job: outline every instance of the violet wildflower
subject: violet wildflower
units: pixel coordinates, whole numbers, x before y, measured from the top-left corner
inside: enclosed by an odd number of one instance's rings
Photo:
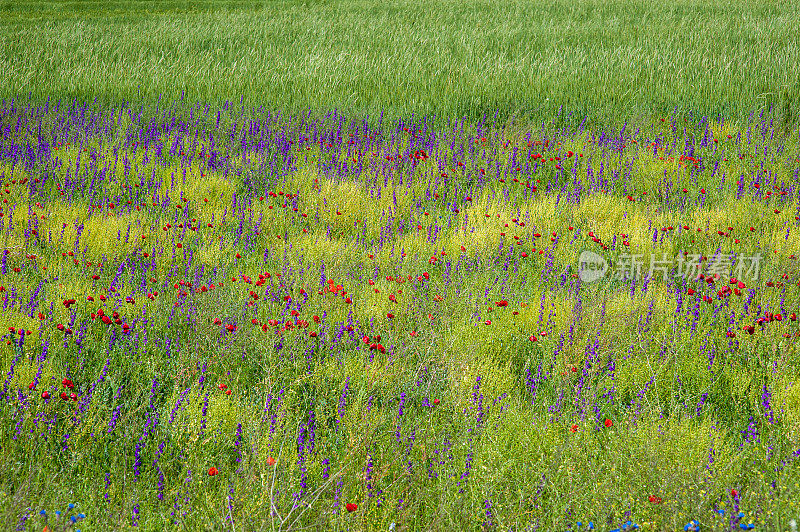
[[[330,465],[330,461],[327,457],[322,460],[322,464],[324,467],[322,474],[322,478],[324,479],[328,479],[329,477]]]
[[[696,411],[696,416],[699,416],[708,396],[708,392],[706,392],[702,394],[697,406]]]
[[[349,386],[350,377],[348,376],[345,383],[344,387],[339,399],[338,410],[338,417],[336,420],[337,426],[342,421],[345,414],[346,402],[346,398]]]
[[[368,453],[367,458],[367,462],[364,470],[366,487],[368,495],[371,499],[375,495],[373,491],[374,486],[372,483],[372,476],[373,466],[372,455]]]
[[[242,454],[241,443],[242,445],[242,427],[241,422],[237,424],[236,438],[234,444],[234,446],[237,452],[237,456],[236,461],[237,463],[241,463],[243,455]]]
[[[158,476],[158,480],[157,489],[158,487],[157,497],[159,501],[163,500],[164,492],[164,475],[162,470],[157,466]]]
[[[770,405],[770,398],[772,394],[768,390],[765,383],[763,386],[762,401],[762,405],[764,409],[764,414],[770,424],[774,424],[775,423],[772,409]]]
[[[403,415],[403,410],[406,396],[405,392],[402,392],[400,398],[398,411],[397,418],[397,423],[395,435],[398,443],[400,442],[400,433],[401,419]]]

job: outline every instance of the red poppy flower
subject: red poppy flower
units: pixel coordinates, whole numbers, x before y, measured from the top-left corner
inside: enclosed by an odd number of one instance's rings
[[[271,466],[275,465],[276,461],[276,459],[270,456],[271,457],[268,457],[266,461],[267,465]]]
[[[612,420],[606,418],[604,423],[606,427],[611,427],[613,424]]]
[[[62,392],[60,395],[60,397],[61,399],[66,401],[68,398],[66,392]]]
[[[695,294],[695,290],[691,288],[690,287],[687,291],[688,296],[689,295],[693,295]]]
[[[213,476],[217,475],[219,471],[218,470],[216,467],[211,467],[208,471],[209,476]]]
[[[45,390],[45,391],[42,392],[41,397],[46,400],[50,398],[50,396],[49,392]]]
[[[387,313],[387,318],[391,319],[395,318],[394,317],[393,313]]]
[[[570,429],[570,431],[574,433],[577,432],[578,428],[578,426],[577,424],[573,424]]]
[[[434,405],[438,405],[440,402],[440,400],[438,399],[434,399],[433,402]]]
[[[352,513],[358,509],[358,505],[354,503],[347,503],[346,506],[347,511]]]
[[[731,496],[735,498],[738,496],[738,491],[735,489],[731,489]]]

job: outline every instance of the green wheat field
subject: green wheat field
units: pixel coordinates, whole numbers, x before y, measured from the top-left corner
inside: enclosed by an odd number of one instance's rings
[[[797,531],[800,509],[800,3],[761,0],[353,1],[0,1],[0,530],[44,531],[144,530],[529,531]]]

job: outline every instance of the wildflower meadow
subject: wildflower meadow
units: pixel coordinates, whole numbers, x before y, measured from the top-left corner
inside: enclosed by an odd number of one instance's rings
[[[800,192],[800,7],[790,2],[516,1],[129,1],[0,2],[0,465],[0,530],[236,530],[791,531],[800,519]]]

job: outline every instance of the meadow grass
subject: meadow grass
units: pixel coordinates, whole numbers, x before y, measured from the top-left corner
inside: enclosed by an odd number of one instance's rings
[[[357,1],[272,0],[259,2],[144,2],[10,1],[0,5],[1,97],[28,96],[41,100],[51,97],[116,104],[126,102],[201,102],[221,106],[225,101],[295,114],[310,111],[319,117],[335,108],[354,119],[383,115],[391,123],[412,116],[466,117],[473,123],[498,111],[500,118],[558,116],[563,122],[587,120],[598,130],[638,118],[647,121],[679,111],[681,117],[724,116],[730,121],[747,122],[751,113],[775,107],[786,124],[795,122],[800,112],[800,59],[797,45],[800,14],[797,2],[754,1],[744,2],[681,0],[673,2],[613,0],[527,2],[455,1]]]
[[[800,328],[800,234],[797,28],[798,7],[792,3],[654,2],[126,2],[1,2],[0,117],[0,367],[0,528],[23,530],[179,529],[194,530],[587,530],[687,530],[695,519],[702,530],[792,530],[800,516],[800,384]],[[646,268],[631,280],[610,275],[588,282],[578,256],[589,249],[617,269],[628,254],[641,254]],[[644,275],[653,258],[670,260],[667,274]],[[685,269],[702,256],[703,266],[691,276]],[[762,256],[759,271],[747,271],[756,253]]]
[[[320,122],[230,111],[219,127],[197,125],[217,114],[198,106],[194,123],[164,116],[157,125],[128,109],[84,106],[14,107],[3,108],[2,285],[4,349],[2,522],[24,528],[57,522],[54,510],[77,501],[84,528],[390,529],[575,529],[578,521],[606,531],[634,523],[648,530],[673,530],[695,519],[714,531],[752,523],[765,530],[785,530],[800,501],[793,462],[798,453],[798,287],[796,135],[776,143],[769,116],[741,131],[703,119],[693,145],[675,117],[646,131],[532,130],[528,127],[400,122],[380,130],[330,117]],[[714,255],[763,252],[762,270],[741,286],[678,276],[580,282],[578,255],[588,248],[617,263],[624,252],[680,257],[682,252]]]

